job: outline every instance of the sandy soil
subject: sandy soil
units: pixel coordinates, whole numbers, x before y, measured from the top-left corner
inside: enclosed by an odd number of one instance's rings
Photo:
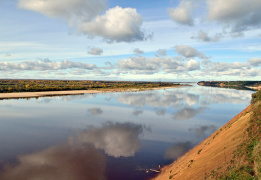
[[[206,174],[210,174],[212,170],[217,170],[222,171],[222,169],[226,168],[233,155],[233,153],[236,149],[238,145],[242,143],[245,137],[244,133],[249,123],[251,112],[249,106],[225,125],[214,133],[208,138],[206,139],[187,153],[171,164],[163,168],[161,173],[154,179],[159,180],[165,180],[169,179],[176,180],[193,180],[204,179]]]
[[[4,99],[21,98],[27,98],[38,97],[51,96],[68,95],[87,94],[103,93],[122,92],[138,91],[149,90],[165,89],[172,88],[176,88],[180,86],[173,86],[171,87],[161,87],[151,88],[145,89],[147,88],[141,89],[120,89],[122,88],[116,89],[110,89],[92,90],[81,90],[63,91],[55,91],[37,92],[30,92],[12,93],[0,93],[0,99]]]

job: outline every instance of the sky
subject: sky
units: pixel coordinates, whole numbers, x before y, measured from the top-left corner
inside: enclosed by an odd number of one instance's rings
[[[180,82],[184,81],[219,80],[261,80],[261,0],[255,0],[142,0],[13,0],[0,0],[0,79],[50,79],[95,80],[123,80],[146,81],[171,81]]]

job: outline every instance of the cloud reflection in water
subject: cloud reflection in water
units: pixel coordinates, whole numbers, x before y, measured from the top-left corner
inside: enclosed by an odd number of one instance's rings
[[[76,136],[70,136],[67,144],[48,148],[42,151],[26,155],[20,155],[18,158],[18,165],[5,165],[0,175],[0,180],[29,179],[46,179],[54,180],[58,179],[69,180],[101,180],[105,179],[106,157],[99,149],[103,150],[108,155],[117,158],[122,156],[127,157],[133,156],[139,149],[141,145],[139,137],[144,131],[144,126],[131,123],[111,123],[109,122],[104,124],[101,128],[89,127],[88,129],[78,132]]]
[[[95,116],[100,115],[104,112],[103,111],[101,108],[90,108],[92,109],[88,109],[87,112],[90,113],[90,114]]]
[[[193,147],[192,143],[188,142],[181,142],[183,143],[179,143],[174,145],[167,149],[164,155],[165,160],[166,159],[175,160],[182,156],[184,154],[188,151]]]
[[[205,109],[203,108],[184,108],[178,111],[174,114],[174,119],[180,120],[184,120],[193,118],[194,117],[198,114],[202,112]]]
[[[212,133],[217,130],[217,127],[214,125],[204,125],[206,126],[201,126],[197,128],[189,128],[189,131],[195,132],[197,135],[199,137],[205,134],[205,132],[210,131],[208,132]]]
[[[105,167],[106,165],[105,156],[90,145],[86,145],[81,147],[75,147],[67,145],[63,146],[58,146],[49,148],[39,152],[27,155],[22,155],[18,157],[19,164],[15,166],[5,166],[3,172],[0,173],[0,179],[3,180],[27,179],[31,179],[46,180],[44,179],[53,180],[61,179],[66,180],[101,180],[105,179]]]
[[[144,129],[143,125],[139,125],[131,123],[106,123],[101,127],[99,128],[91,127],[78,133],[77,136],[72,139],[71,138],[71,142],[85,144],[85,143],[90,144],[94,144],[95,148],[104,150],[105,153],[110,156],[117,157],[123,156],[124,157],[134,156],[135,152],[139,149],[141,145],[140,144],[139,135],[141,135]]]

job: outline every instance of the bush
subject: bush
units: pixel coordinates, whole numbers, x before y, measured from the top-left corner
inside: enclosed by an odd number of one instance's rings
[[[253,94],[252,93],[252,97],[251,104],[255,104],[256,102],[261,101],[261,90],[259,90],[259,91]]]

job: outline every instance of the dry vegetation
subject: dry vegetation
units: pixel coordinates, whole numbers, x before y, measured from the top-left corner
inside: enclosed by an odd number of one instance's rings
[[[0,80],[0,93],[23,92],[33,92],[52,91],[56,91],[79,90],[93,90],[102,89],[135,88],[152,88],[159,87],[174,86],[174,84],[170,82],[145,82],[123,81],[86,81],[66,80]]]
[[[250,180],[261,179],[261,137],[261,90],[253,95],[251,105],[235,117],[229,122],[193,149],[172,164],[162,169],[162,173],[155,179],[176,179],[180,180],[203,179],[219,179]]]

